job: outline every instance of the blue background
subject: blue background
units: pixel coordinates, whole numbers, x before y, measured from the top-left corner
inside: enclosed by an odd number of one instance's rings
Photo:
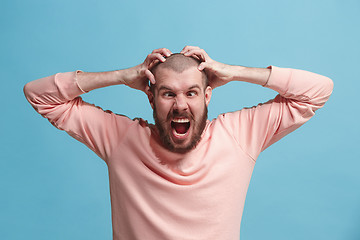
[[[33,110],[24,97],[22,88],[27,82],[59,72],[73,71],[79,69],[86,71],[105,71],[131,67],[142,62],[153,49],[163,47],[178,53],[185,45],[201,46],[214,59],[224,63],[256,67],[264,67],[271,65],[309,70],[332,78],[335,84],[334,92],[327,104],[304,126],[263,152],[258,159],[248,191],[241,228],[241,239],[360,239],[360,194],[359,107],[358,103],[360,50],[360,2],[356,0],[298,1],[153,1],[35,0],[29,1],[1,0],[0,15],[1,36],[0,40],[1,92],[2,111],[0,121],[1,130],[0,155],[0,239],[112,239],[110,199],[106,164],[83,145],[55,128]],[[144,94],[124,86],[115,86],[96,90],[82,96],[85,100],[133,118],[139,116],[152,121],[151,109]],[[276,95],[274,91],[247,83],[231,83],[214,91],[209,110],[210,120],[223,112],[231,111],[266,101]]]

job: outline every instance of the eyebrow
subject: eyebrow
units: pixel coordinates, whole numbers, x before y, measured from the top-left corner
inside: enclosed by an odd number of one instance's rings
[[[166,86],[162,85],[164,86],[160,86],[158,90],[159,91],[164,90],[168,90],[172,91],[173,89],[170,87]],[[195,84],[191,86],[187,89],[189,90],[191,89],[198,88],[200,90],[201,90],[200,86],[197,84]]]

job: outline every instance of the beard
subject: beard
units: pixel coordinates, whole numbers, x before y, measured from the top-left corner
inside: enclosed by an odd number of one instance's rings
[[[175,111],[169,113],[166,120],[162,121],[158,118],[156,109],[156,105],[154,105],[153,113],[153,117],[155,122],[155,126],[156,126],[159,132],[160,139],[164,146],[164,147],[173,152],[180,153],[185,153],[193,149],[197,145],[201,138],[202,133],[205,128],[208,115],[208,110],[206,105],[204,103],[204,110],[199,119],[200,120],[195,120],[194,116],[188,114],[184,115],[179,113]],[[171,119],[177,117],[185,117],[183,116],[189,117],[192,121],[191,126],[193,130],[191,138],[190,142],[186,145],[182,146],[177,146],[172,140],[170,135],[172,130],[171,127],[167,130],[166,126]]]

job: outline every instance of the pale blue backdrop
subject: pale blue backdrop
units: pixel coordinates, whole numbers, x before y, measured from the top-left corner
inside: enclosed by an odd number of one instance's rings
[[[271,65],[309,70],[332,78],[335,84],[334,92],[327,104],[304,126],[263,152],[258,159],[247,195],[241,229],[241,238],[257,240],[267,239],[288,240],[300,239],[355,240],[360,239],[360,185],[359,116],[358,94],[360,87],[359,69],[360,59],[360,4],[359,0],[245,1],[189,1],[51,0],[1,0],[0,7],[1,36],[0,41],[1,92],[0,193],[0,239],[111,239],[112,230],[107,167],[95,154],[63,132],[56,129],[32,109],[25,99],[22,90],[24,84],[32,80],[57,73],[81,69],[85,71],[103,71],[130,67],[140,63],[155,48],[165,47],[177,53],[187,44],[203,47],[213,59],[226,63],[258,67]],[[123,86],[116,86],[97,90],[83,96],[85,100],[133,118],[139,116],[152,121],[152,112],[144,94]],[[276,96],[274,91],[245,83],[232,83],[214,91],[209,110],[209,118],[215,117],[220,113],[254,105]]]

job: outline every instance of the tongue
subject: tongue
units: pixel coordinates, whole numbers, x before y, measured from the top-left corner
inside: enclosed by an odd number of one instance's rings
[[[182,134],[186,133],[188,129],[187,123],[173,123],[174,128],[177,133]]]

